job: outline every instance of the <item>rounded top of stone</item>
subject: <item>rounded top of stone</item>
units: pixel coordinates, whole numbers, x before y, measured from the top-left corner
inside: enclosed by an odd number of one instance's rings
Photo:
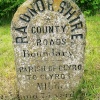
[[[35,94],[36,99],[43,99],[41,93],[44,93],[44,96],[45,100],[50,100],[56,97],[60,99],[66,98],[75,92],[74,90],[75,90],[79,83],[82,77],[84,70],[83,65],[84,67],[84,56],[86,29],[85,20],[83,15],[78,6],[71,0],[28,0],[20,6],[15,14],[13,19],[12,22],[12,32],[14,48],[16,61],[16,66],[18,77],[18,81],[20,97],[21,99],[26,96],[30,96],[29,100],[33,100],[34,99],[30,97]],[[50,94],[48,97],[48,93]]]

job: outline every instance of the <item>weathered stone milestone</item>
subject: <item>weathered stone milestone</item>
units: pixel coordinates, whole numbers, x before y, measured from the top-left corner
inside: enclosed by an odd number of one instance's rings
[[[16,70],[17,74],[17,79],[19,98],[21,100],[62,100],[71,99],[76,91],[79,84],[81,80],[84,70],[84,57],[85,41],[86,29],[85,20],[83,15],[78,7],[73,1],[69,0],[28,0],[20,6],[14,16],[12,22],[11,29],[13,38],[13,42],[15,55]]]

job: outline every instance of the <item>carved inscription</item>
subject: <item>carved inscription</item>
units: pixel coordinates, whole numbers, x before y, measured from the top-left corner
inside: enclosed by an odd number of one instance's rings
[[[18,10],[14,16],[13,20],[12,21],[12,31],[14,47],[15,55],[16,67],[18,83],[19,97],[20,100],[55,100],[53,99],[63,100],[67,99],[72,98],[75,91],[78,86],[80,81],[82,77],[84,68],[83,69],[84,61],[85,36],[86,30],[85,21],[83,15],[80,10],[74,2],[70,0],[57,0],[59,1],[53,0],[27,0]],[[60,2],[59,5],[56,5],[57,2]]]
[[[71,28],[71,30],[72,32],[79,29],[83,28],[83,24],[82,21],[79,21],[77,20],[80,20],[80,16],[78,14],[76,18],[73,18],[74,14],[75,14],[77,13],[74,8],[70,5],[68,8],[68,10],[66,13],[65,10],[67,4],[68,6],[69,2],[62,1],[59,8],[57,12],[60,14],[61,13],[66,19],[67,20],[69,21]],[[27,9],[27,10],[29,14],[21,14],[19,18],[24,22],[25,22],[29,23],[31,20],[31,16],[32,18],[36,16],[38,16],[36,15],[40,12],[44,12],[46,10],[44,4],[42,0],[36,0],[36,8],[33,8],[34,3],[33,1],[33,4],[31,4],[32,9],[28,8]],[[45,34],[49,33],[48,34],[52,33],[52,35],[55,31],[57,32],[61,31],[62,33],[65,32],[66,26],[66,25],[62,26],[32,26],[31,30],[31,34],[42,34],[40,33]],[[16,37],[16,43],[28,43],[27,38],[27,33],[26,29],[27,31],[27,26],[21,26],[23,27],[15,28],[15,30],[20,32],[21,33],[26,34],[26,36],[18,37]],[[46,9],[51,11],[51,8],[49,8],[50,7],[52,7],[52,12],[53,10],[53,5],[49,4],[51,2],[48,2],[48,7],[48,9]],[[75,22],[77,21],[79,22],[77,23],[73,23]],[[76,35],[77,38],[78,33],[77,36],[75,33],[74,37]],[[49,18],[45,20],[50,20]],[[35,10],[38,9],[38,12]],[[72,38],[73,40],[73,35]],[[82,33],[81,35],[83,35]]]

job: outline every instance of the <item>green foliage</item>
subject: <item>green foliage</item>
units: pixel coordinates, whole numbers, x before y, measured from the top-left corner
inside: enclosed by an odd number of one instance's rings
[[[25,1],[27,0],[0,0],[0,25],[4,19],[8,19],[8,18],[12,19],[13,14],[14,14],[18,7],[19,6]],[[97,11],[100,11],[100,0],[74,0],[72,1],[76,1],[76,2],[83,12],[87,15],[96,14]]]
[[[13,15],[13,14],[21,3],[22,3],[26,0],[0,0],[0,19],[1,17],[0,21],[3,17],[4,20],[4,18],[8,18]]]
[[[83,11],[85,11],[83,12],[87,15],[96,14],[96,12],[100,10],[100,0],[76,0],[76,2],[81,9]]]
[[[12,16],[15,12],[18,7],[19,6],[26,0],[0,0],[0,22],[2,18],[5,19],[3,18],[8,18]],[[74,0],[82,10],[83,12],[84,10],[85,14],[90,15],[91,14],[95,14],[97,10],[98,11],[100,8],[100,0]]]

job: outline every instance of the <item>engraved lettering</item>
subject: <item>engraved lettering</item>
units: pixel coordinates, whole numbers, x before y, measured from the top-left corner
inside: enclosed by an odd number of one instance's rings
[[[76,12],[77,11],[73,11],[73,7],[72,7],[63,15],[68,17],[66,18],[69,20]]]
[[[36,10],[33,8],[34,9],[28,8],[28,10],[32,17],[35,17],[37,14]]]
[[[36,4],[39,11],[42,12],[46,9],[45,8],[44,4],[42,0],[36,0]]]
[[[19,18],[24,21],[26,22],[30,22],[30,16],[29,16],[25,14],[21,14]]]
[[[48,0],[48,10],[53,11],[54,11],[53,5],[54,1],[55,0]]]
[[[59,13],[63,13],[65,9],[66,5],[66,2],[64,1],[62,1],[60,5],[60,9],[58,11]]]
[[[81,22],[79,22],[73,25],[71,25],[72,30],[71,28],[71,30],[72,32],[78,29],[81,29],[83,27],[83,23]]]
[[[16,43],[28,43],[27,36],[25,37],[16,37]]]
[[[24,34],[27,34],[27,26],[23,26],[25,27],[15,28],[15,30],[20,32]]]
[[[73,39],[78,39],[79,38],[83,39],[83,34],[74,34],[76,35],[72,35],[71,38],[71,39],[75,40]]]

